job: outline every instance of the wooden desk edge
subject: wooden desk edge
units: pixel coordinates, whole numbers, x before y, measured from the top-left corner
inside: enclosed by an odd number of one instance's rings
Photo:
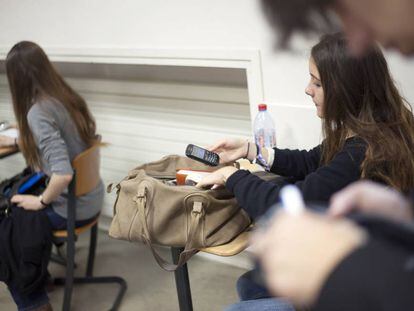
[[[0,159],[4,158],[11,155],[15,154],[19,152],[19,149],[15,147],[0,147]]]

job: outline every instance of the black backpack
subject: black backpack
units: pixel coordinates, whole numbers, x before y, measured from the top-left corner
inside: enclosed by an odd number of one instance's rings
[[[47,265],[49,260],[51,247],[51,234],[52,230],[46,214],[42,211],[28,211],[18,207],[10,202],[11,197],[16,194],[27,194],[38,195],[42,193],[46,187],[48,179],[44,173],[35,172],[28,167],[21,172],[10,178],[0,182],[0,229],[1,233],[0,242],[0,281],[19,289],[22,293],[29,294],[44,284],[47,277]]]
[[[48,178],[44,173],[40,172],[34,172],[31,168],[27,167],[21,172],[10,178],[4,180],[0,182],[0,218],[6,217],[10,214],[11,210],[12,203],[10,201],[11,197],[16,194],[26,194],[39,195],[43,192],[46,187]]]

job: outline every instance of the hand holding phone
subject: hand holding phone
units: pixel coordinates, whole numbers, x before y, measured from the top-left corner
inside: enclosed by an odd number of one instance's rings
[[[192,144],[189,144],[187,147],[185,152],[186,156],[190,158],[210,166],[218,166],[219,164],[220,159],[218,154],[210,151],[208,150]]]

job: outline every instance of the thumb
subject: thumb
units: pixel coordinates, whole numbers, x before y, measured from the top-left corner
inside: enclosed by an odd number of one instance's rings
[[[22,196],[20,195],[15,195],[11,198],[11,202],[14,203],[18,203],[22,201]]]
[[[208,179],[204,178],[196,184],[196,187],[200,189],[204,188],[208,186],[212,185],[212,184]]]
[[[218,152],[219,158],[219,163],[221,164],[225,164],[233,161],[231,160],[229,155],[228,152],[224,151],[219,153]]]
[[[226,140],[221,140],[212,145],[206,148],[210,151],[213,151],[214,152],[219,150],[223,148],[226,144]]]
[[[328,210],[328,215],[332,217],[341,217],[347,214],[353,210],[354,208],[354,204],[352,204],[352,201],[349,201],[346,196],[337,195],[332,198],[330,206]]]

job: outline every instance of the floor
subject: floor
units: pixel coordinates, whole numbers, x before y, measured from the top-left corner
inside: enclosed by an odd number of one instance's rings
[[[148,249],[143,245],[110,239],[104,231],[100,231],[95,268],[95,275],[116,275],[124,277],[128,283],[128,289],[120,309],[121,311],[144,310],[179,310],[175,286],[174,275],[161,269],[156,263]],[[235,291],[235,283],[237,279],[245,270],[240,268],[210,260],[196,255],[189,262],[189,272],[192,291],[194,311],[204,311],[221,310],[226,306],[237,301],[237,295]],[[83,310],[94,311],[109,310],[112,302],[113,294],[116,285],[102,285],[86,285],[76,286],[73,297],[72,311]],[[88,234],[84,234],[77,245],[77,274],[82,274],[85,270],[87,251]],[[4,284],[0,284],[0,310],[5,311],[16,309]],[[52,305],[55,310],[60,310],[64,291],[58,287],[49,294]],[[64,274],[64,267],[51,263],[49,269],[53,276],[60,276]],[[169,250],[162,250],[165,258],[170,258]]]

